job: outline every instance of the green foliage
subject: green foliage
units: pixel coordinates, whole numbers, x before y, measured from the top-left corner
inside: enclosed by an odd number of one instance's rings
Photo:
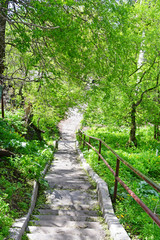
[[[32,141],[31,144],[32,147],[29,148],[29,144],[27,148],[25,148],[23,152],[25,153],[19,157],[15,157],[15,158],[11,160],[12,165],[16,167],[20,171],[27,177],[33,179],[39,179],[40,175],[40,174],[44,168],[46,163],[50,160],[51,160],[53,156],[53,152],[51,148],[46,145],[42,147],[41,145],[41,147],[36,144],[35,145],[35,141]],[[30,152],[27,152],[28,147]],[[35,150],[37,149],[38,151]]]
[[[21,119],[23,118],[24,112],[20,110],[16,110],[13,112],[6,112],[6,119],[0,119],[0,148],[7,149],[15,153],[16,157],[10,158],[2,157],[0,163],[0,239],[4,239],[8,234],[9,229],[14,219],[23,216],[28,210],[30,202],[32,190],[32,183],[34,179],[39,180],[42,172],[47,162],[51,161],[53,157],[53,153],[54,149],[53,145],[47,145],[44,141],[40,141],[36,140],[28,141],[21,135],[26,133],[26,130],[24,126],[24,123]],[[51,142],[52,138],[47,138],[46,140]]]
[[[48,138],[51,134],[55,137],[58,138],[58,134],[57,125],[60,120],[64,117],[69,107],[73,107],[73,106],[77,105],[78,102],[81,102],[82,98],[81,94],[82,92],[81,88],[79,86],[75,86],[74,84],[69,83],[69,81],[66,77],[64,82],[63,79],[58,79],[59,83],[50,81],[49,78],[47,83],[42,84],[41,88],[39,90],[39,83],[34,83],[27,85],[26,86],[26,90],[25,88],[24,94],[26,101],[27,102],[31,102],[32,104],[33,123],[40,126],[38,127],[43,130],[45,133],[43,134],[45,138]]]
[[[159,142],[152,138],[153,127],[143,127],[139,128],[137,133],[139,140],[139,144],[138,148],[133,147],[129,149],[126,144],[128,137],[127,138],[129,129],[125,127],[113,127],[93,127],[87,130],[86,134],[92,136],[102,139],[105,142],[120,156],[141,172],[153,180],[158,183],[160,182],[159,174],[160,170],[160,155],[156,157],[156,149],[159,149]],[[118,184],[118,192],[117,201],[115,205],[114,204],[116,214],[120,221],[124,226],[131,236],[138,235],[139,239],[145,239],[150,240],[155,239],[159,239],[160,233],[159,227],[155,224],[153,222],[151,219],[132,198],[124,189],[123,187]],[[160,195],[150,186],[146,182],[141,180],[122,163],[121,162],[120,167],[119,176],[138,196],[150,209],[158,215],[160,215]],[[91,149],[89,151],[85,148],[83,151],[84,155],[88,162],[92,167],[108,184],[111,195],[113,197],[114,187],[114,177],[103,162],[103,161],[98,162],[98,157],[96,153]],[[102,155],[107,161],[115,172],[116,166],[116,157],[106,148],[102,144]],[[98,150],[99,148],[98,141],[91,139],[91,144]]]
[[[24,127],[24,123],[20,120],[22,116],[23,115],[19,115],[19,110],[18,113],[14,112],[12,119],[11,120],[11,115],[9,115],[9,119],[2,120],[1,118],[0,123],[1,126],[0,131],[0,135],[1,133],[0,142],[0,147],[3,148],[8,149],[13,152],[17,154],[15,158],[11,159],[10,160],[12,166],[17,168],[21,172],[29,178],[35,178],[39,179],[40,173],[43,169],[47,161],[48,162],[51,158],[52,160],[53,152],[53,146],[49,146],[43,142],[39,142],[38,140],[27,141],[24,136],[23,136],[18,132],[20,131],[25,132],[26,130]],[[14,120],[14,125],[13,123]],[[5,133],[7,132],[8,134]]]
[[[10,216],[9,211],[9,207],[7,203],[6,203],[2,197],[0,197],[0,240],[1,240],[5,239],[3,238],[7,236],[9,231],[9,227],[10,227],[13,221],[11,217]]]
[[[159,16],[157,12],[160,6],[157,1],[137,1],[132,4],[128,1],[122,1],[117,3],[113,1],[107,1],[103,4],[99,4],[97,0],[95,4],[96,23],[92,27],[93,38],[97,61],[93,66],[92,77],[95,81],[91,86],[88,95],[88,104],[84,116],[84,124],[90,125],[95,124],[106,125],[115,123],[120,126],[123,125],[132,126],[131,122],[133,123],[132,113],[133,105],[135,106],[135,115],[136,121],[134,126],[148,123],[159,124],[159,64],[160,58],[157,51],[159,48],[159,39],[158,34],[160,30],[158,22]]]

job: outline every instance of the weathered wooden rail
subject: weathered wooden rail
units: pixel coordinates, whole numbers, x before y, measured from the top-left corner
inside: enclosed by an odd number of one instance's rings
[[[119,172],[120,162],[121,162],[128,167],[128,168],[142,179],[144,180],[157,191],[160,192],[160,185],[157,184],[150,179],[123,159],[112,149],[103,141],[101,139],[86,135],[86,134],[79,130],[78,133],[77,132],[81,145],[83,141],[83,147],[86,145],[88,145],[88,151],[90,147],[91,148],[98,154],[98,161],[102,160],[115,177],[114,194],[113,199],[114,203],[116,201],[117,193],[117,189],[118,181],[122,186],[130,195],[142,208],[153,220],[160,228],[160,220],[158,216],[150,210],[138,196],[121,180],[119,176]],[[107,161],[104,158],[101,154],[102,145],[103,145],[109,150],[112,152],[115,157],[116,155],[117,161],[116,166],[116,170],[114,171]],[[98,150],[93,146],[91,144],[91,139],[97,140],[99,143],[99,148]],[[87,140],[88,137],[88,142]]]

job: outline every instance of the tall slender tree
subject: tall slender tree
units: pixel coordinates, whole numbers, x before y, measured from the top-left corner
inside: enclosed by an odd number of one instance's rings
[[[6,25],[6,21],[7,21],[5,16],[7,15],[7,12],[9,1],[1,1],[0,4],[0,82],[3,86],[4,79],[3,72],[4,74],[5,64],[5,39]]]

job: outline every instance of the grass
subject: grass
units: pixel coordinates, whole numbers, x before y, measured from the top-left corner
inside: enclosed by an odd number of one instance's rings
[[[159,142],[153,139],[153,130],[151,126],[149,127],[142,127],[137,130],[138,148],[133,147],[129,149],[126,144],[128,140],[129,129],[124,127],[120,129],[115,127],[93,128],[86,131],[87,135],[94,136],[103,140],[119,155],[128,162],[140,171],[156,182],[160,184],[160,150],[158,157],[156,154],[158,148],[159,151],[160,147]],[[114,206],[115,212],[120,221],[125,227],[131,237],[138,236],[139,239],[148,240],[154,239],[159,240],[160,238],[160,229],[132,198],[124,189],[121,185],[118,185],[118,192],[117,201]],[[124,165],[121,162],[119,176],[138,196],[150,209],[158,215],[160,215],[160,195],[150,186],[146,182],[139,178]],[[91,166],[108,184],[111,196],[113,196],[114,186],[114,177],[103,162],[98,163],[98,156],[92,149],[88,150],[85,146],[83,152],[86,159]],[[102,154],[114,170],[116,169],[116,158],[109,150],[102,146]],[[95,146],[98,151],[99,144],[94,140],[92,140],[91,144]]]
[[[12,151],[16,156],[11,158],[6,157],[0,158],[0,240],[2,240],[9,235],[9,229],[14,221],[14,219],[24,216],[27,212],[29,208],[31,197],[33,187],[32,184],[35,179],[39,180],[40,175],[46,164],[49,161],[53,158],[53,154],[54,148],[50,145],[43,141],[33,140],[26,140],[25,137],[26,130],[23,120],[23,113],[21,110],[17,110],[11,113],[11,112],[5,113],[6,115],[5,119],[0,119],[0,148]],[[51,143],[50,139],[47,141]]]

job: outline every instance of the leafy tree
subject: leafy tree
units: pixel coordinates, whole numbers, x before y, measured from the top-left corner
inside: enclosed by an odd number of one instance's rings
[[[133,5],[126,3],[110,3],[109,10],[104,12],[103,6],[99,6],[98,17],[98,21],[101,26],[100,30],[97,31],[101,37],[97,37],[98,44],[97,45],[101,52],[99,57],[100,67],[94,69],[99,77],[97,81],[100,91],[100,96],[102,96],[102,90],[105,96],[110,96],[105,102],[105,97],[103,98],[105,107],[109,110],[106,114],[113,116],[115,112],[119,114],[114,118],[116,122],[118,117],[124,116],[127,121],[130,121],[130,133],[129,144],[133,143],[136,147],[137,143],[136,136],[136,121],[137,116],[142,109],[142,103],[148,104],[148,95],[153,94],[159,85],[159,36],[158,38],[159,32],[158,22],[159,17],[157,12],[159,8],[159,3],[155,1],[149,2],[145,1],[145,3],[136,3]],[[141,54],[144,59],[140,65],[140,60]],[[102,97],[100,97],[100,102],[102,102]],[[109,104],[114,107],[110,108]],[[120,107],[120,111],[116,108]],[[105,16],[107,16],[107,21],[105,17]]]
[[[67,99],[71,101],[66,106],[74,105],[73,96],[73,90],[77,91],[75,86],[85,86],[85,81],[88,71],[84,63],[89,55],[90,49],[86,48],[88,43],[88,39],[84,37],[88,33],[88,28],[85,17],[83,19],[83,7],[81,8],[80,4],[74,1],[67,1],[67,5],[60,1],[18,1],[2,1],[1,5],[1,16],[4,20],[5,24],[4,26],[3,39],[5,39],[1,45],[4,53],[1,60],[3,67],[1,71],[1,81],[7,91],[13,105],[23,105],[26,99],[34,99],[33,105],[38,105],[38,101],[43,91],[43,100],[49,95],[52,100],[50,106],[54,108],[57,107],[61,108],[60,112],[64,114],[64,103],[66,100],[66,89],[68,94]],[[61,100],[63,107],[59,100],[58,103],[61,105],[57,106],[57,101],[58,90],[61,96]],[[69,85],[73,87],[70,92],[69,89]],[[48,89],[53,88],[52,95],[50,90]],[[35,92],[31,91],[32,86]],[[32,92],[32,96],[28,92]],[[77,101],[78,99],[79,95],[77,95]]]
[[[13,99],[19,94],[18,102],[21,104],[27,97],[29,85],[33,87],[35,81],[36,91],[30,98],[35,99],[34,104],[39,97],[33,97],[42,92],[50,92],[48,88],[66,89],[69,82],[77,87],[81,85],[83,90],[86,82],[90,83],[93,78],[95,82],[92,92],[99,103],[99,110],[104,100],[106,112],[112,116],[113,121],[120,119],[124,119],[130,123],[130,135],[129,142],[137,146],[136,135],[136,122],[136,118],[142,114],[143,106],[148,104],[149,98],[159,86],[159,30],[158,25],[160,4],[156,1],[146,1],[141,3],[133,1],[96,1],[59,1],[12,1],[1,1],[2,18],[5,23],[3,34],[3,40],[6,36],[6,41],[3,47],[1,76],[5,73],[5,84],[10,89]],[[144,60],[139,65],[140,53],[143,53]],[[49,96],[56,99],[57,93]],[[92,107],[95,101],[92,95]],[[61,96],[65,98],[65,90]],[[4,56],[7,62],[4,64]],[[118,110],[119,106],[123,112]],[[4,73],[4,66],[7,67]],[[6,45],[6,54],[4,50]]]

